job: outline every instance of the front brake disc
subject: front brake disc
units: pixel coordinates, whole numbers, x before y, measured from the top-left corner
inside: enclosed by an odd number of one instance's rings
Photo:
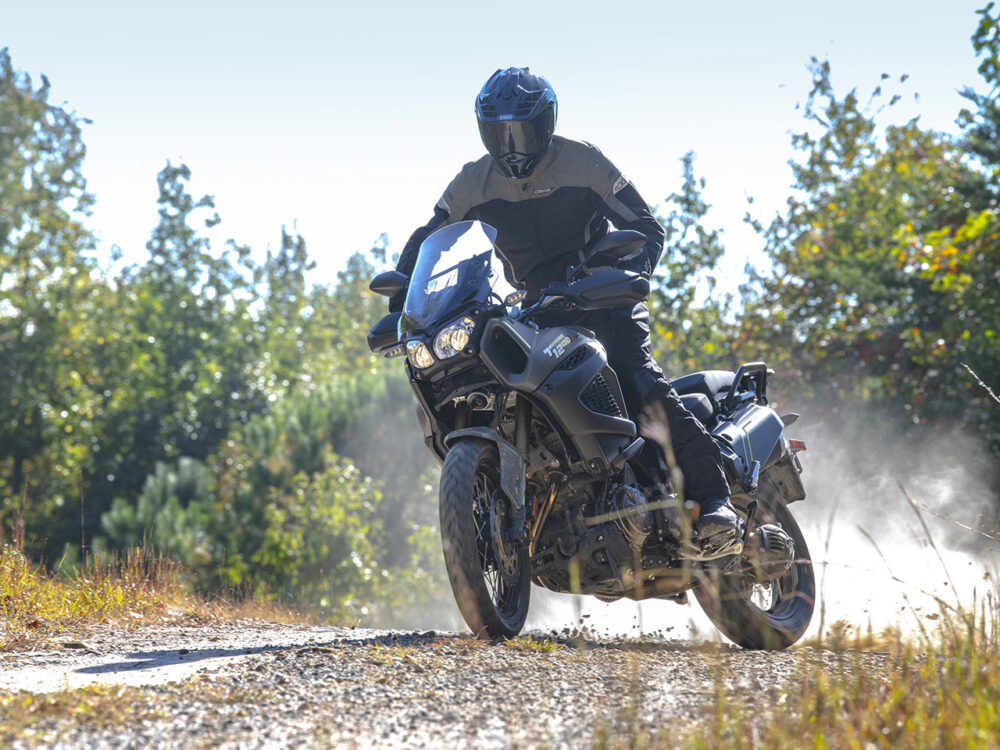
[[[491,541],[498,570],[502,577],[509,583],[515,583],[518,553],[517,545],[512,541],[511,526],[511,520],[509,516],[509,504],[505,496],[499,490],[494,492],[490,503],[491,525]]]

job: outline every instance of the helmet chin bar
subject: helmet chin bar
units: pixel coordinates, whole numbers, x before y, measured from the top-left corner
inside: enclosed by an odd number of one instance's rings
[[[522,179],[530,176],[534,168],[537,164],[542,154],[528,154],[508,153],[496,160],[511,178]]]

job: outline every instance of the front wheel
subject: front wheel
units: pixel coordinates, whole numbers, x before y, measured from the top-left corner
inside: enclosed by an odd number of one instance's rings
[[[764,581],[745,569],[741,572],[728,572],[721,569],[708,569],[694,590],[698,602],[716,627],[734,643],[749,649],[781,650],[793,644],[803,635],[811,620],[815,604],[815,578],[808,549],[798,524],[775,490],[762,482],[758,495],[757,524],[779,524],[794,542],[794,559],[786,574]]]
[[[530,566],[527,547],[512,540],[511,526],[512,508],[500,490],[500,458],[495,444],[479,439],[462,439],[448,451],[442,470],[439,500],[440,523],[445,563],[454,595],[462,616],[474,634],[481,638],[512,637],[520,631],[527,615],[530,592]]]

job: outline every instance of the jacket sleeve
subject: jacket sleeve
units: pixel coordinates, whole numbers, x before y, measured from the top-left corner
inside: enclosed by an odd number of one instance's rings
[[[663,251],[664,231],[651,212],[648,206],[631,182],[608,161],[607,164],[610,168],[605,189],[597,198],[597,209],[618,229],[629,229],[638,231],[646,236],[647,242],[634,254],[621,260],[617,266],[639,273],[646,278],[650,278]]]

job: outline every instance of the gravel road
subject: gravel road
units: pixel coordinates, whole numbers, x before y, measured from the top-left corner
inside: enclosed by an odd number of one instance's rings
[[[126,631],[102,627],[50,650],[0,655],[0,703],[27,700],[26,690],[38,694],[93,683],[130,685],[134,687],[96,690],[105,702],[119,697],[114,721],[100,718],[107,713],[62,709],[43,712],[22,729],[0,727],[0,746],[69,748],[320,747],[576,748],[589,746],[599,725],[613,733],[629,727],[643,729],[693,716],[714,702],[717,688],[774,700],[795,684],[795,673],[805,659],[843,668],[843,655],[802,649],[770,654],[681,641],[580,638],[560,640],[544,632],[504,644],[483,643],[463,634],[428,631],[393,631],[241,622],[231,624],[155,627]],[[884,670],[885,658],[877,654],[853,655],[850,668]]]

